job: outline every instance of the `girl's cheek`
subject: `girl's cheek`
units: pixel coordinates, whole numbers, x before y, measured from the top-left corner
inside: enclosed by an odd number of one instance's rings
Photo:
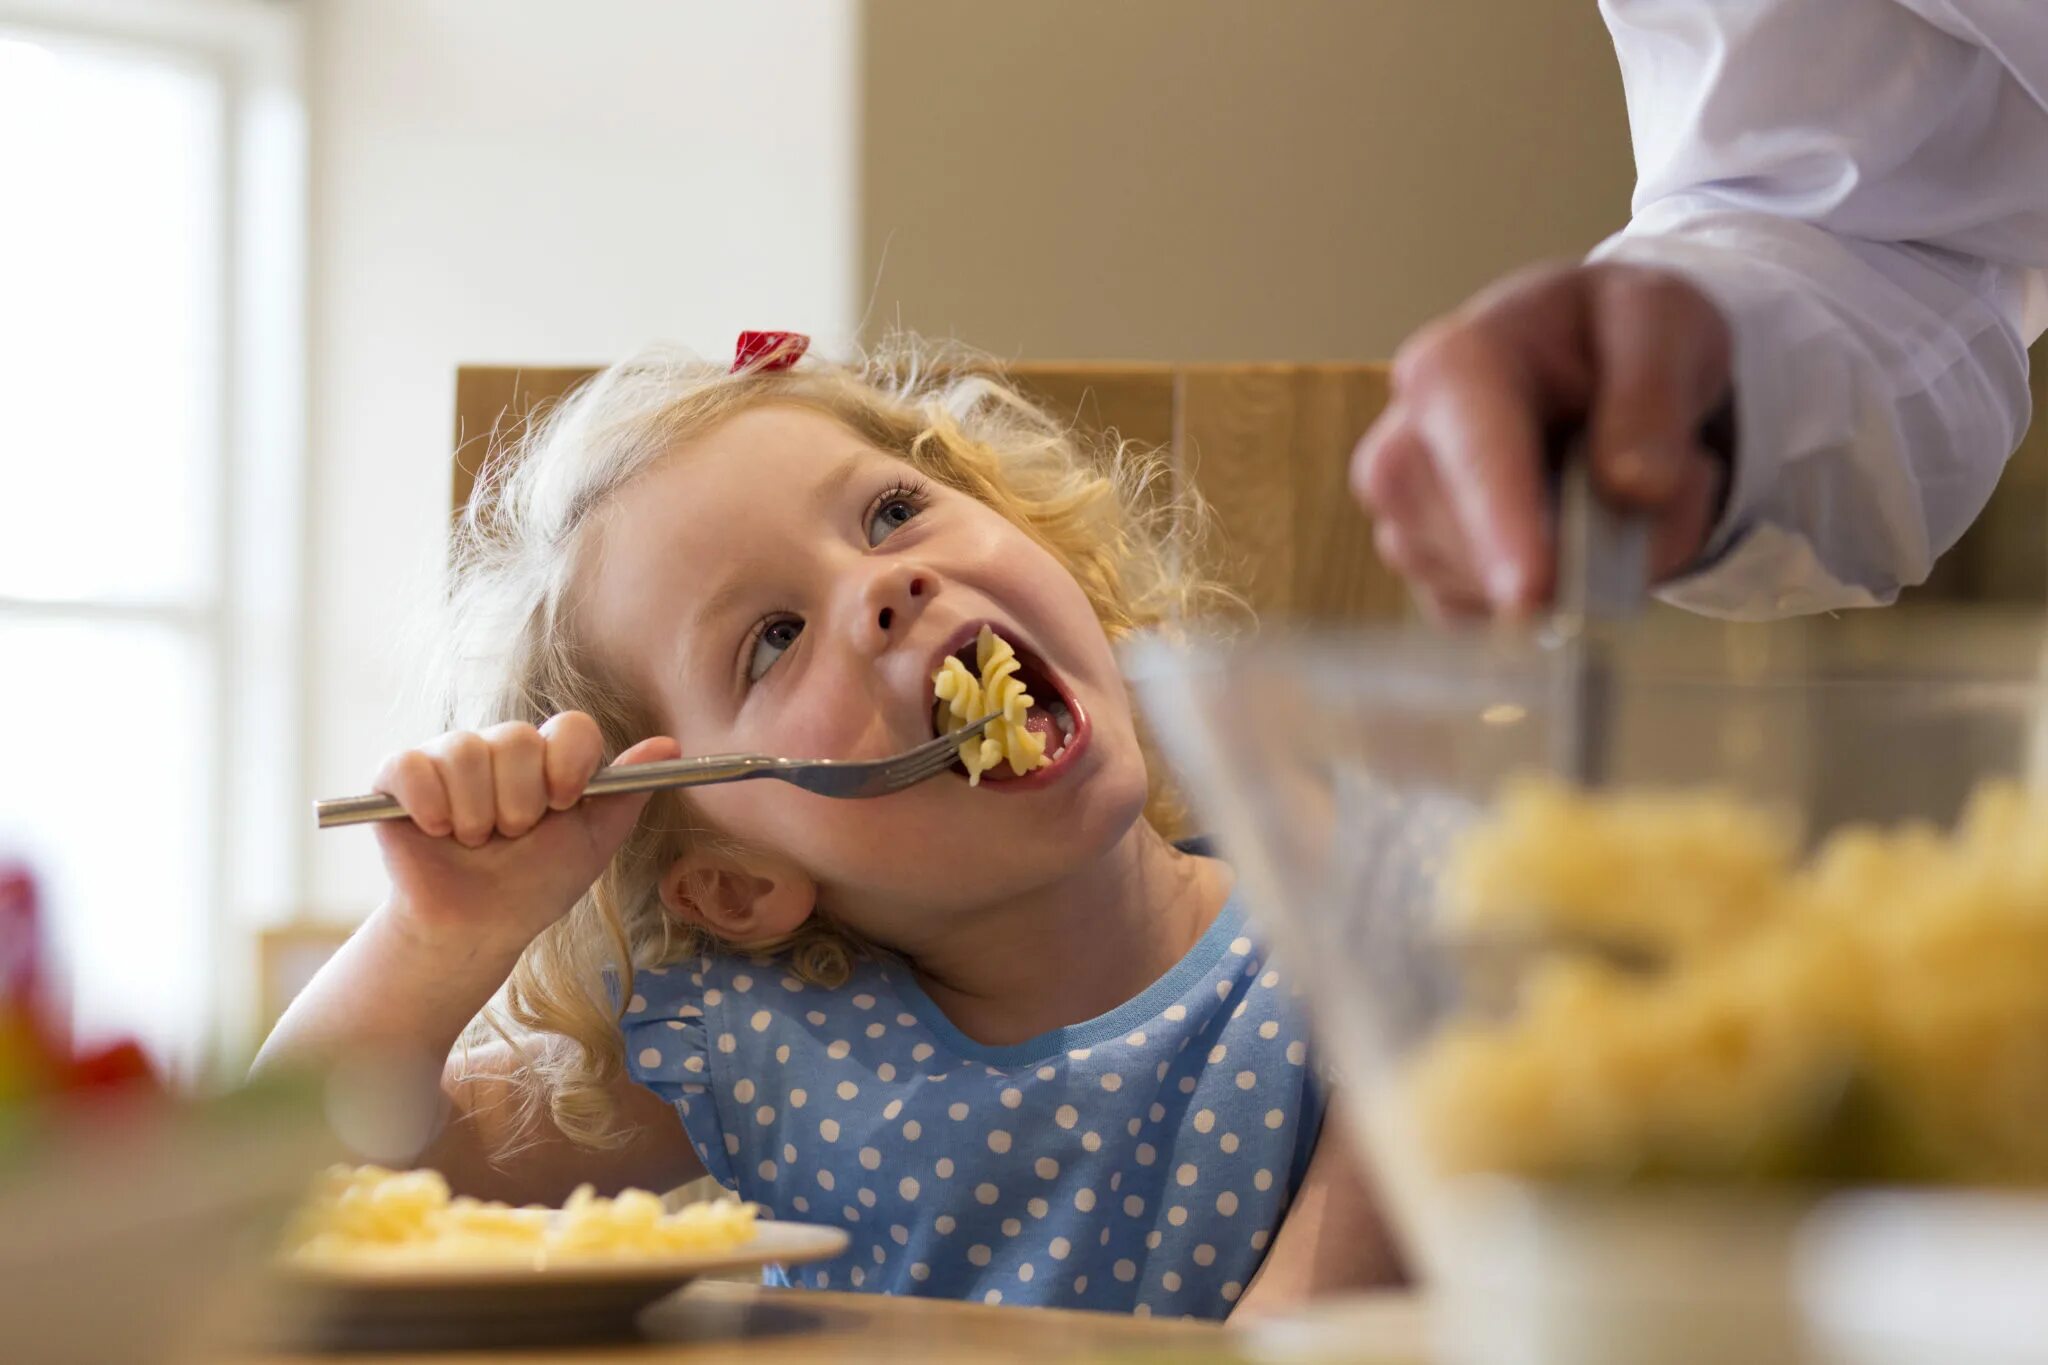
[[[764,739],[765,751],[789,757],[864,759],[890,756],[901,746],[879,715],[853,690],[821,688],[778,712],[771,739]]]
[[[904,850],[921,847],[945,832],[958,816],[945,805],[928,805],[909,793],[873,801],[845,801],[813,796],[779,783],[750,783],[705,790],[736,798],[704,812],[717,827],[746,841],[778,850],[801,865],[820,882],[858,888],[865,893],[906,889],[924,889],[935,872],[921,859],[905,860]],[[945,847],[966,847],[965,836],[941,839]],[[964,877],[971,869],[961,868],[955,877]]]
[[[877,810],[888,802],[836,800],[812,795],[778,782],[752,782],[698,789],[697,801],[706,818],[720,830],[750,842],[776,847],[801,858],[822,848],[859,848],[876,837],[878,820],[885,825],[891,813]]]
[[[856,677],[840,676],[841,672],[815,671],[775,692],[757,697],[742,721],[723,741],[728,751],[746,751],[792,758],[882,758],[896,751],[886,726]]]

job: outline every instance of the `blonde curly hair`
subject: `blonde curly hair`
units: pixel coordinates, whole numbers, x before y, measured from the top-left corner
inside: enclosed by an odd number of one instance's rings
[[[467,729],[581,709],[596,718],[609,756],[660,730],[659,720],[578,633],[573,596],[607,500],[681,444],[743,411],[769,404],[802,406],[836,418],[868,442],[1001,513],[1051,553],[1079,583],[1109,638],[1242,607],[1239,598],[1203,569],[1208,513],[1159,454],[1117,439],[1094,441],[1016,391],[981,356],[933,350],[914,341],[895,341],[849,365],[808,361],[782,369],[771,351],[736,373],[676,351],[652,350],[600,372],[563,401],[522,424],[491,455],[456,531],[453,578],[441,640],[440,705],[450,725]],[[470,1037],[500,1036],[522,1054],[517,1089],[523,1121],[545,1110],[562,1132],[588,1147],[614,1146],[621,1139],[607,1091],[625,1067],[619,1020],[636,971],[725,947],[664,911],[657,888],[660,874],[691,848],[744,851],[701,818],[678,792],[657,793],[623,848],[571,912],[535,939]],[[731,949],[781,959],[798,978],[828,988],[844,983],[853,960],[871,950],[821,912],[785,939]],[[1146,818],[1170,836],[1182,817],[1154,762]]]

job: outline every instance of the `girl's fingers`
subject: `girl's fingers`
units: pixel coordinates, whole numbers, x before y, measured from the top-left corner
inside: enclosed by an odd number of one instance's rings
[[[422,750],[408,750],[388,758],[381,767],[373,783],[373,790],[385,793],[397,799],[420,830],[431,836],[446,837],[453,829],[450,801],[438,768]]]
[[[490,746],[474,732],[455,732],[431,742],[424,751],[435,765],[448,794],[454,838],[467,847],[478,847],[490,838],[496,826],[495,799]]]
[[[544,769],[546,742],[538,730],[524,723],[510,722],[484,730],[482,737],[490,748],[496,832],[513,839],[529,831],[549,810],[549,795]]]
[[[586,713],[571,711],[553,716],[541,726],[538,733],[544,742],[543,766],[548,807],[558,811],[568,809],[576,804],[592,776],[601,765],[603,745],[602,736],[595,720]]]
[[[387,760],[377,778],[377,789],[397,797],[422,831],[434,836],[451,836],[467,847],[479,847],[495,834],[514,839],[531,831],[550,811],[575,807],[602,760],[602,739],[594,720],[582,713],[562,713],[539,728],[508,722],[481,733],[454,732]],[[656,735],[621,753],[617,763],[634,764],[678,757],[681,749],[673,738]],[[622,840],[646,798],[618,798],[624,807],[611,812],[610,821],[625,821],[617,836]]]

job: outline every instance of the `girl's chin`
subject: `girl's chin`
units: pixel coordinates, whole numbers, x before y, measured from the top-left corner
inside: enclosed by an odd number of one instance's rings
[[[1109,754],[1094,755],[1099,760],[1047,787],[1034,798],[975,801],[970,803],[973,820],[986,816],[987,822],[973,826],[995,833],[1008,829],[1029,848],[1081,863],[1107,853],[1142,823],[1150,790],[1143,762],[1102,762]]]

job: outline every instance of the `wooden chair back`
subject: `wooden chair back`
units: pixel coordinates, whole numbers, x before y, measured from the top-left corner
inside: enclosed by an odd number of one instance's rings
[[[1239,364],[1185,365],[1093,363],[1015,365],[1006,372],[1020,387],[1084,429],[1111,432],[1167,453],[1177,479],[1191,480],[1217,513],[1219,557],[1262,617],[1299,617],[1328,622],[1397,619],[1409,609],[1407,591],[1373,552],[1370,522],[1348,493],[1346,478],[1351,448],[1387,401],[1386,367],[1374,364]],[[457,377],[454,507],[466,505],[478,469],[503,437],[540,406],[557,400],[595,371],[586,367],[539,368],[461,367]]]

